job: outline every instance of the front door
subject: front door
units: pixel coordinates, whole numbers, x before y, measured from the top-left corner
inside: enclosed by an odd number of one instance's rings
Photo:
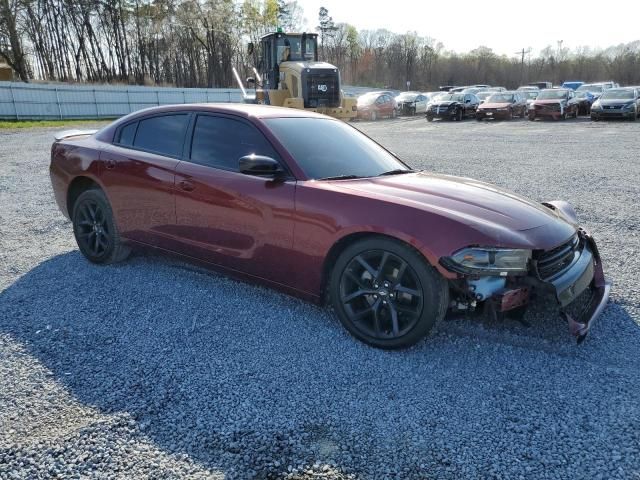
[[[181,243],[181,253],[248,274],[286,284],[291,277],[289,252],[293,241],[293,214],[296,183],[293,178],[275,179],[241,174],[238,169],[238,158],[249,154],[264,155],[278,159],[278,155],[268,141],[254,125],[242,119],[220,115],[198,114],[195,120],[186,157],[176,168],[176,209],[177,225],[174,233]]]

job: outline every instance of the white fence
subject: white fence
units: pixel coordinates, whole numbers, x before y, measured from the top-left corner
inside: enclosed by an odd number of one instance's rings
[[[157,87],[91,85],[28,84],[13,82],[0,82],[0,119],[22,120],[29,119],[82,119],[115,118],[147,107],[171,104],[221,102],[239,102],[243,100],[240,89],[165,88]]]
[[[221,102],[228,103],[242,101],[241,89],[170,88],[133,86],[85,85],[46,84],[30,84],[15,82],[0,82],[0,119],[19,120],[70,119],[85,119],[116,118],[147,107],[172,104]],[[347,95],[355,96],[374,90],[368,87],[342,86]]]

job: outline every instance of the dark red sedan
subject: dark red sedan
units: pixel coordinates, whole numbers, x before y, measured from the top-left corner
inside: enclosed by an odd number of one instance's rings
[[[574,210],[565,202],[536,203],[474,180],[412,170],[390,152],[348,124],[320,115],[298,110],[254,105],[218,105],[204,104],[152,108],[126,116],[97,132],[70,132],[59,136],[52,147],[50,172],[55,198],[62,212],[70,218],[79,248],[89,261],[104,264],[125,259],[133,246],[151,247],[202,262],[241,278],[266,284],[280,290],[319,303],[330,302],[346,329],[365,343],[384,348],[406,347],[422,339],[450,308],[468,311],[483,306],[496,314],[522,315],[534,289],[552,293],[578,339],[582,339],[607,302],[609,291],[595,242],[577,223]],[[563,309],[588,290],[591,301],[579,317],[573,318]]]

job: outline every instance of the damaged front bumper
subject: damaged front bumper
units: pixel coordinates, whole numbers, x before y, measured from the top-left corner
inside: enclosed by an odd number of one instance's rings
[[[611,282],[605,278],[601,260],[596,244],[592,237],[585,232],[580,232],[582,238],[585,243],[578,262],[556,280],[552,284],[556,292],[557,299],[561,307],[561,313],[567,321],[571,334],[575,336],[579,343],[583,341],[592,325],[602,312],[607,304],[611,288]],[[568,313],[564,308],[572,302],[588,288],[590,293],[579,314],[575,317]]]
[[[491,276],[463,274],[459,282],[453,284],[455,288],[461,295],[453,304],[473,309],[479,301],[493,313],[523,312],[535,291],[551,293],[556,299],[561,314],[568,322],[570,333],[575,336],[579,343],[584,340],[590,328],[607,304],[612,284],[605,279],[600,256],[594,239],[581,228],[569,242],[548,252],[542,252],[532,260],[531,270],[528,275],[516,276]],[[588,290],[589,294],[578,314],[574,316],[568,313],[567,307]],[[444,267],[452,268],[450,264],[441,261]]]

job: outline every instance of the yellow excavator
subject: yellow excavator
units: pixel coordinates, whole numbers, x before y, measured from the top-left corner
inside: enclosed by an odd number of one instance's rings
[[[260,41],[261,54],[258,66],[253,68],[255,76],[247,78],[247,86],[255,85],[255,95],[248,93],[234,67],[234,74],[243,94],[244,101],[248,103],[256,103],[310,110],[344,120],[351,120],[357,116],[357,98],[346,98],[341,89],[340,73],[337,67],[325,62],[318,62],[317,34],[305,33],[283,33],[279,28],[277,32],[264,35]],[[248,48],[249,55],[253,54],[255,47],[253,43],[249,43]]]

